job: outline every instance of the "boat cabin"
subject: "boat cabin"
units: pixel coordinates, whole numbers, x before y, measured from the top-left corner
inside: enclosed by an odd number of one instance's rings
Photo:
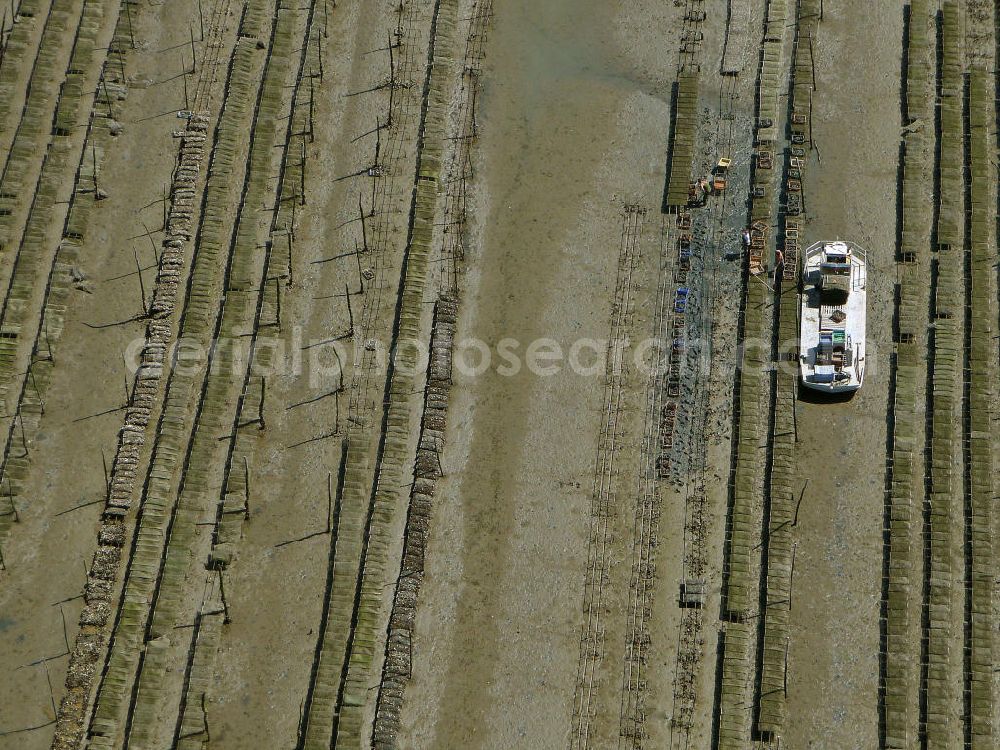
[[[851,249],[844,243],[839,242],[826,245],[823,250],[823,256],[820,265],[820,275],[817,284],[821,294],[821,303],[827,305],[842,305],[846,300],[851,288]]]

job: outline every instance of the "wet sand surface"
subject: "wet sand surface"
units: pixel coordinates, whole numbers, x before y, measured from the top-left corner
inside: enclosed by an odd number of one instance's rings
[[[562,362],[558,373],[540,377],[524,369],[510,377],[498,373],[496,360],[484,375],[456,377],[449,443],[442,460],[447,479],[438,499],[424,594],[428,605],[419,612],[408,744],[420,747],[559,747],[567,741],[580,645],[581,601],[587,556],[590,499],[604,383],[603,374],[576,375]],[[656,207],[662,182],[662,149],[667,113],[662,84],[650,81],[643,67],[608,29],[617,26],[616,11],[605,3],[516,3],[497,16],[487,52],[488,74],[481,103],[482,153],[476,199],[480,225],[457,340],[471,336],[494,348],[505,336],[518,340],[522,360],[531,341],[551,337],[566,351],[576,339],[595,339],[600,350],[608,338],[624,198]],[[657,219],[649,221],[645,263],[655,262]],[[655,282],[639,278],[639,298],[655,292]],[[586,366],[596,360],[588,348],[579,357]],[[606,651],[617,656],[622,645],[610,641]]]
[[[789,653],[787,743],[793,748],[868,749],[878,744],[877,694],[886,424],[894,276],[896,148],[902,15],[899,10],[855,2],[828,9],[817,40],[817,92],[813,134],[821,155],[806,172],[807,244],[832,237],[852,238],[869,252],[867,366],[864,388],[848,402],[829,403],[802,395],[798,403],[798,442],[799,486],[805,489],[798,516]],[[866,91],[859,98],[856,82],[865,79]]]
[[[0,750],[51,748],[62,697],[101,747],[233,749],[327,747],[326,735],[303,739],[314,704],[333,717],[328,746],[370,746],[377,700],[381,727],[403,749],[710,748],[724,709],[734,716],[742,748],[868,750],[879,746],[880,616],[895,258],[903,6],[854,0],[827,4],[815,34],[814,146],[804,171],[805,245],[840,236],[868,249],[867,372],[854,398],[832,402],[801,391],[796,406],[796,508],[785,718],[773,742],[755,735],[760,613],[747,612],[751,651],[729,665],[746,680],[724,681],[719,634],[737,629],[720,610],[734,450],[731,440],[743,284],[748,283],[740,244],[755,157],[752,142],[765,11],[778,3],[578,0],[367,0],[341,4],[204,1],[209,32],[191,26],[203,3],[133,4],[135,41],[121,63],[129,95],[113,103],[121,130],[101,158],[102,201],[93,201],[56,344],[38,427],[11,433],[10,459],[30,458],[9,501],[10,474],[0,477],[0,524],[14,501],[20,516],[0,534]],[[222,103],[236,111],[233,184],[214,194],[224,225],[236,224],[244,174],[266,178],[242,218],[260,240],[244,259],[272,258],[259,286],[262,335],[280,348],[255,420],[236,415],[237,380],[220,387],[219,441],[240,435],[248,485],[243,509],[224,478],[224,450],[172,470],[166,500],[177,501],[189,476],[208,476],[203,516],[184,515],[164,592],[122,602],[125,576],[166,559],[133,544],[137,518],[150,512],[150,459],[167,390],[162,379],[145,430],[121,537],[98,541],[116,446],[124,432],[121,353],[147,330],[142,311],[157,276],[165,207],[188,103],[213,49],[220,67],[206,82],[211,130],[190,199],[196,228],[203,206]],[[429,340],[434,303],[455,277],[459,295],[454,380],[444,408],[422,381],[394,393],[384,353],[402,326],[402,304],[423,309],[417,339]],[[702,65],[694,120],[693,178],[732,156],[726,192],[691,210],[687,226],[661,213],[678,60]],[[250,120],[223,92],[242,46],[257,72],[278,45],[278,28],[297,37],[284,74],[274,146],[292,148],[284,164],[249,160]],[[375,454],[393,398],[406,409],[401,468],[385,474],[369,460],[345,507],[334,500],[345,438]],[[961,510],[956,502],[952,647],[947,658],[949,724],[963,726]],[[678,337],[680,384],[673,392],[633,361],[637,345],[653,333]],[[413,454],[430,410],[447,432],[423,431],[440,463],[429,528],[409,489],[435,472]],[[36,49],[0,51],[17,84],[0,152],[9,150]],[[719,74],[728,20],[746,20],[746,65],[735,79]],[[67,207],[59,196],[27,305],[37,308]],[[972,22],[985,3],[963,0],[964,65],[996,41]],[[214,424],[193,399],[170,418],[178,434],[205,434]],[[92,79],[109,48],[113,2],[60,0],[73,10],[105,8]],[[921,564],[910,582],[908,649],[920,652]],[[796,3],[787,3],[779,107],[787,103]],[[605,360],[612,335],[627,336],[625,376],[609,379]],[[69,26],[60,33],[57,71],[39,84],[55,98],[73,39]],[[66,668],[78,632],[101,686]],[[703,608],[681,608],[679,593],[696,568],[706,588]],[[213,315],[233,299],[220,276],[201,292]],[[639,227],[623,309],[620,292],[628,226]],[[915,739],[921,717],[915,662],[906,718]],[[180,318],[196,239],[186,242],[175,318]],[[910,541],[914,552],[927,543],[916,492]],[[693,232],[691,272],[679,274],[682,226]],[[757,485],[752,509],[755,534],[766,528],[764,486]],[[5,431],[15,407],[36,408],[27,386],[0,414]],[[156,627],[116,629],[124,609],[129,618],[169,617]],[[120,703],[91,724],[98,689]],[[16,383],[38,362],[24,338]],[[684,322],[676,327],[675,289],[689,285]],[[38,177],[47,131],[27,170],[27,191]],[[31,28],[36,43],[52,2],[41,0]],[[262,26],[239,41],[238,24],[255,11]],[[212,560],[224,516],[234,541]],[[191,74],[180,74],[189,44],[201,57]],[[319,350],[344,341],[346,366]],[[386,477],[400,490],[375,510]],[[13,224],[27,219],[28,199],[19,196]],[[763,461],[770,434],[746,449]],[[409,541],[425,535],[427,547],[410,557]],[[114,545],[124,544],[121,565],[107,563]],[[179,738],[183,699],[191,735]],[[13,255],[0,253],[0,276],[6,278]],[[302,158],[307,174],[283,184]],[[754,537],[752,581],[763,552]],[[703,492],[704,525],[691,520]],[[773,180],[792,177],[779,157]],[[485,57],[468,52],[485,37]],[[105,683],[103,669],[125,665]],[[608,421],[618,441],[607,450]]]

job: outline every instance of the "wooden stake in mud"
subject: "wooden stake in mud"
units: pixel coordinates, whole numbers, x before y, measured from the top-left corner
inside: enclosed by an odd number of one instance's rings
[[[128,371],[128,367],[124,352],[122,353],[123,371],[123,404],[122,408],[126,408],[129,403],[129,392]]]
[[[368,251],[367,232],[365,218],[365,214],[363,210],[361,194],[359,192],[359,198],[358,202],[359,208],[359,213],[362,225],[363,241],[363,247],[366,253]]]
[[[53,690],[49,671],[47,667],[47,660],[43,659],[41,663],[45,672],[50,696],[50,700],[53,716],[57,715],[56,703],[55,703]]]
[[[203,716],[203,720],[205,739],[205,743],[206,745],[210,743],[210,733],[206,705],[206,696],[205,692],[202,692],[201,697],[201,708]],[[225,618],[223,622],[226,622]]]
[[[124,58],[123,54],[120,53],[116,55],[118,60],[121,79],[122,84],[125,85],[127,81]]]
[[[220,587],[220,592],[223,606],[224,616],[223,624],[230,624],[231,620],[228,607],[227,598],[225,592],[223,569],[218,568]]]
[[[812,87],[813,91],[817,91],[816,78],[816,73],[812,34],[810,34],[808,38],[809,42],[809,50],[811,67],[812,81]]]
[[[328,495],[328,507],[327,518],[326,533],[330,534],[332,527],[333,492],[332,473],[328,471],[327,493]]]
[[[31,365],[29,365],[27,372],[39,403],[41,416],[45,416],[45,404],[39,389],[35,380],[32,367],[33,367],[34,361],[32,361]]]
[[[6,45],[1,37],[6,34],[6,29],[7,11],[5,7],[2,23],[0,26],[0,70],[2,67]],[[12,1],[13,6],[13,0]]]
[[[25,457],[28,455],[28,448],[26,440],[26,436],[23,421],[23,417],[19,412],[17,417],[20,427],[20,433]]]
[[[204,23],[204,19],[202,5],[202,0],[198,0],[199,19],[200,25],[200,41],[205,41]]]
[[[115,119],[114,111],[109,93],[106,84],[106,80],[102,75],[101,83],[104,93],[108,110],[108,115],[110,119]]]
[[[793,519],[792,526],[795,527],[798,522],[798,517],[799,509],[802,503],[806,489],[808,485],[809,480],[808,477],[805,481],[796,506]]]
[[[70,648],[68,637],[68,630],[63,606],[60,603],[60,611],[62,623],[64,639],[64,644],[66,649],[66,653],[69,653],[71,649]]]
[[[140,219],[142,225],[146,232],[146,236],[150,243],[153,256],[154,266],[158,266],[160,260],[156,244],[152,236],[153,233],[146,224],[144,220]],[[165,221],[163,231],[166,232],[166,223]]]
[[[266,427],[264,416],[264,410],[266,394],[266,378],[261,375],[261,395],[259,403],[258,413],[259,429],[263,431]],[[280,284],[278,287],[280,298]]]
[[[247,455],[243,457],[244,464],[245,486],[245,503],[244,514],[245,520],[249,520],[251,516],[250,507],[250,491],[249,468]]]
[[[162,189],[162,230],[166,232],[168,225],[168,195],[167,186],[164,182]]]
[[[310,76],[309,83],[310,88],[309,105],[309,137],[310,143],[314,142],[314,80],[313,76]]]
[[[473,87],[472,92],[470,113],[471,125],[471,137],[476,138],[478,131],[476,113],[477,95],[478,87]]]
[[[359,293],[363,294],[365,290],[364,275],[361,267],[360,258],[360,254],[356,248],[355,256],[358,269],[360,289],[359,287]]]
[[[306,168],[306,154],[305,141],[301,139],[300,144],[300,205],[306,205],[305,190]]]
[[[789,597],[788,601],[789,605],[790,612],[792,608],[793,583],[794,573],[794,568],[797,545],[797,542],[793,542],[792,549],[792,553],[789,572]]]
[[[395,79],[394,52],[393,51],[394,47],[392,41],[392,33],[387,31],[388,48],[390,59],[390,90],[395,87],[396,82]]]
[[[393,122],[394,98],[395,85],[390,84],[389,89],[389,100],[387,118],[386,127],[391,129]]]
[[[2,547],[0,547],[0,570],[6,571],[5,561],[4,560],[2,551]]]
[[[10,507],[15,519],[15,523],[19,523],[19,516],[14,499],[12,488],[12,481],[8,476],[8,499]]]
[[[798,443],[797,422],[797,396],[796,391],[797,389],[794,385],[791,390],[792,391],[793,409],[793,433],[795,442]]]
[[[96,143],[92,142],[93,179],[95,200],[99,200],[99,191],[98,175],[96,151]]]
[[[354,333],[354,327],[353,314],[351,302],[351,294],[348,285],[345,284],[345,295],[347,302],[349,317],[349,337],[353,337]]]
[[[106,491],[110,491],[110,481],[106,455],[104,450],[102,446],[101,451],[103,468],[105,481]]]
[[[142,275],[142,271],[135,248],[133,247],[133,254],[137,271],[139,282],[141,298],[141,304],[144,314],[148,313],[146,305],[146,294]]]
[[[190,110],[189,96],[188,94],[187,77],[186,64],[183,58],[183,51],[181,55],[182,59],[182,74],[184,95],[185,105],[185,110]]]
[[[192,54],[192,67],[191,72],[193,75],[196,71],[196,54],[195,41],[193,33],[193,28],[189,23],[189,29],[190,43]]]
[[[274,279],[276,290],[276,326],[280,334],[281,332],[281,321],[282,317],[281,298],[281,288],[280,281],[276,276]]]
[[[130,42],[132,48],[135,49],[134,34],[131,17],[130,8],[130,0],[125,0],[124,4],[125,6],[127,21],[129,30]]]
[[[45,338],[45,342],[47,353],[48,351],[47,361],[54,363],[54,357],[52,351],[50,339],[48,331],[48,321],[46,320],[43,326],[43,330]]]

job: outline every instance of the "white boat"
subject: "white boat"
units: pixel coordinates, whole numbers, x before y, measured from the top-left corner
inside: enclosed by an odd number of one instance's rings
[[[866,288],[867,253],[856,244],[837,240],[816,242],[804,252],[799,354],[802,383],[805,387],[826,393],[842,393],[855,391],[862,386],[865,370]]]

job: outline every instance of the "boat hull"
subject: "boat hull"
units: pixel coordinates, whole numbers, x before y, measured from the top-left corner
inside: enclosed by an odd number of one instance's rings
[[[867,256],[864,250],[855,244],[838,241],[821,241],[809,247],[804,253],[799,346],[800,381],[805,388],[818,393],[843,394],[855,392],[863,386],[866,354],[866,290]],[[830,268],[834,269],[836,289],[845,295],[830,301],[830,291],[823,292],[830,281]],[[831,261],[840,259],[840,266],[823,260]]]

